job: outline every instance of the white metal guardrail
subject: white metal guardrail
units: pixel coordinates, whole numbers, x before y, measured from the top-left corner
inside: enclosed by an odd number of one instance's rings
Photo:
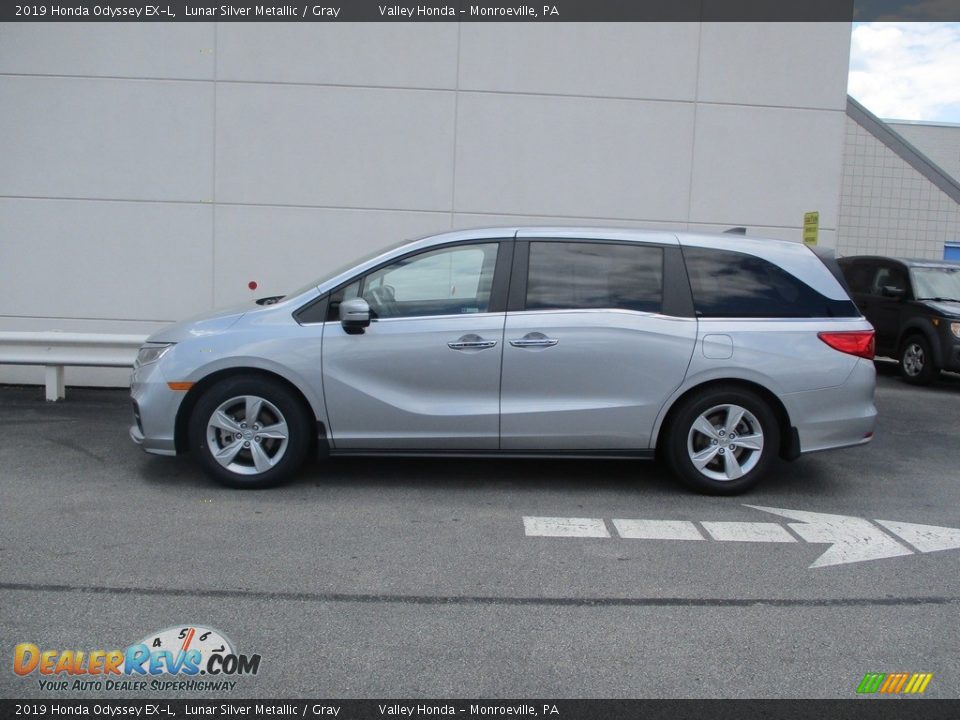
[[[109,334],[62,332],[28,332],[0,331],[0,364],[40,365],[45,367],[46,399],[50,402],[65,398],[64,371],[65,366],[104,367],[132,367],[139,348],[145,341],[146,335]]]

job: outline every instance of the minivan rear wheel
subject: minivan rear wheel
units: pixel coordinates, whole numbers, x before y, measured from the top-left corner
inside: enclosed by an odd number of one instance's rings
[[[757,484],[777,453],[780,441],[779,426],[773,411],[762,397],[746,389],[718,386],[684,399],[673,415],[666,440],[666,458],[675,475],[686,485],[699,492],[717,495],[734,495],[744,492]]]
[[[909,383],[919,385],[927,385],[933,381],[937,371],[934,365],[929,344],[923,335],[912,335],[904,340],[900,349],[899,358],[900,364],[899,368],[902,379]]]
[[[310,417],[299,397],[282,383],[267,378],[240,376],[222,380],[205,391],[194,408],[189,425],[190,445],[202,469],[218,482],[233,488],[248,489],[272,487],[290,479],[304,462],[310,446]]]

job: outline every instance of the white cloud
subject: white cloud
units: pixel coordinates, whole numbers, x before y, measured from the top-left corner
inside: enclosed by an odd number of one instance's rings
[[[849,93],[879,117],[895,119],[960,122],[960,23],[879,22],[855,24],[852,34]]]

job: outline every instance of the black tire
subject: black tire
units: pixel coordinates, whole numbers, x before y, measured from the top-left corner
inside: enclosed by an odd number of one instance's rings
[[[309,411],[301,397],[281,382],[268,378],[253,376],[234,376],[220,381],[205,391],[194,407],[188,428],[191,451],[206,474],[226,486],[241,489],[258,489],[276,486],[292,478],[302,465],[311,447],[313,422]],[[211,420],[218,409],[223,409],[228,420],[236,420],[238,431],[211,426]],[[229,456],[231,447],[237,450],[229,467],[216,460],[213,453],[219,449]],[[246,412],[249,408],[257,412],[258,422],[247,424]],[[247,405],[244,397],[262,399],[261,405]],[[286,443],[279,437],[283,432],[277,420],[286,422]],[[265,436],[255,435],[253,427],[262,424]],[[272,426],[277,437],[266,437]],[[257,469],[258,460],[264,469]]]
[[[905,382],[916,385],[927,385],[934,381],[938,374],[938,370],[935,366],[929,342],[923,335],[915,334],[905,338],[901,345],[898,355],[900,376]]]
[[[714,495],[736,495],[751,489],[760,481],[778,453],[780,442],[780,428],[774,412],[766,401],[756,393],[739,387],[717,385],[685,398],[672,414],[665,440],[665,459],[676,477],[688,487],[698,492]],[[737,408],[745,411],[740,420],[733,426],[735,436],[732,440],[727,436],[726,423],[735,419]],[[710,436],[693,426],[703,415],[714,430],[714,434]],[[692,455],[710,459],[701,471],[695,464]],[[742,434],[745,445],[759,446],[759,450],[737,445]],[[743,473],[736,477],[738,468]]]

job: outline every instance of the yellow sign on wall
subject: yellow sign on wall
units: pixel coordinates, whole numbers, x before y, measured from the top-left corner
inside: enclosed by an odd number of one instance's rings
[[[818,239],[819,215],[818,211],[804,213],[803,238],[803,242],[809,246],[816,246]]]

